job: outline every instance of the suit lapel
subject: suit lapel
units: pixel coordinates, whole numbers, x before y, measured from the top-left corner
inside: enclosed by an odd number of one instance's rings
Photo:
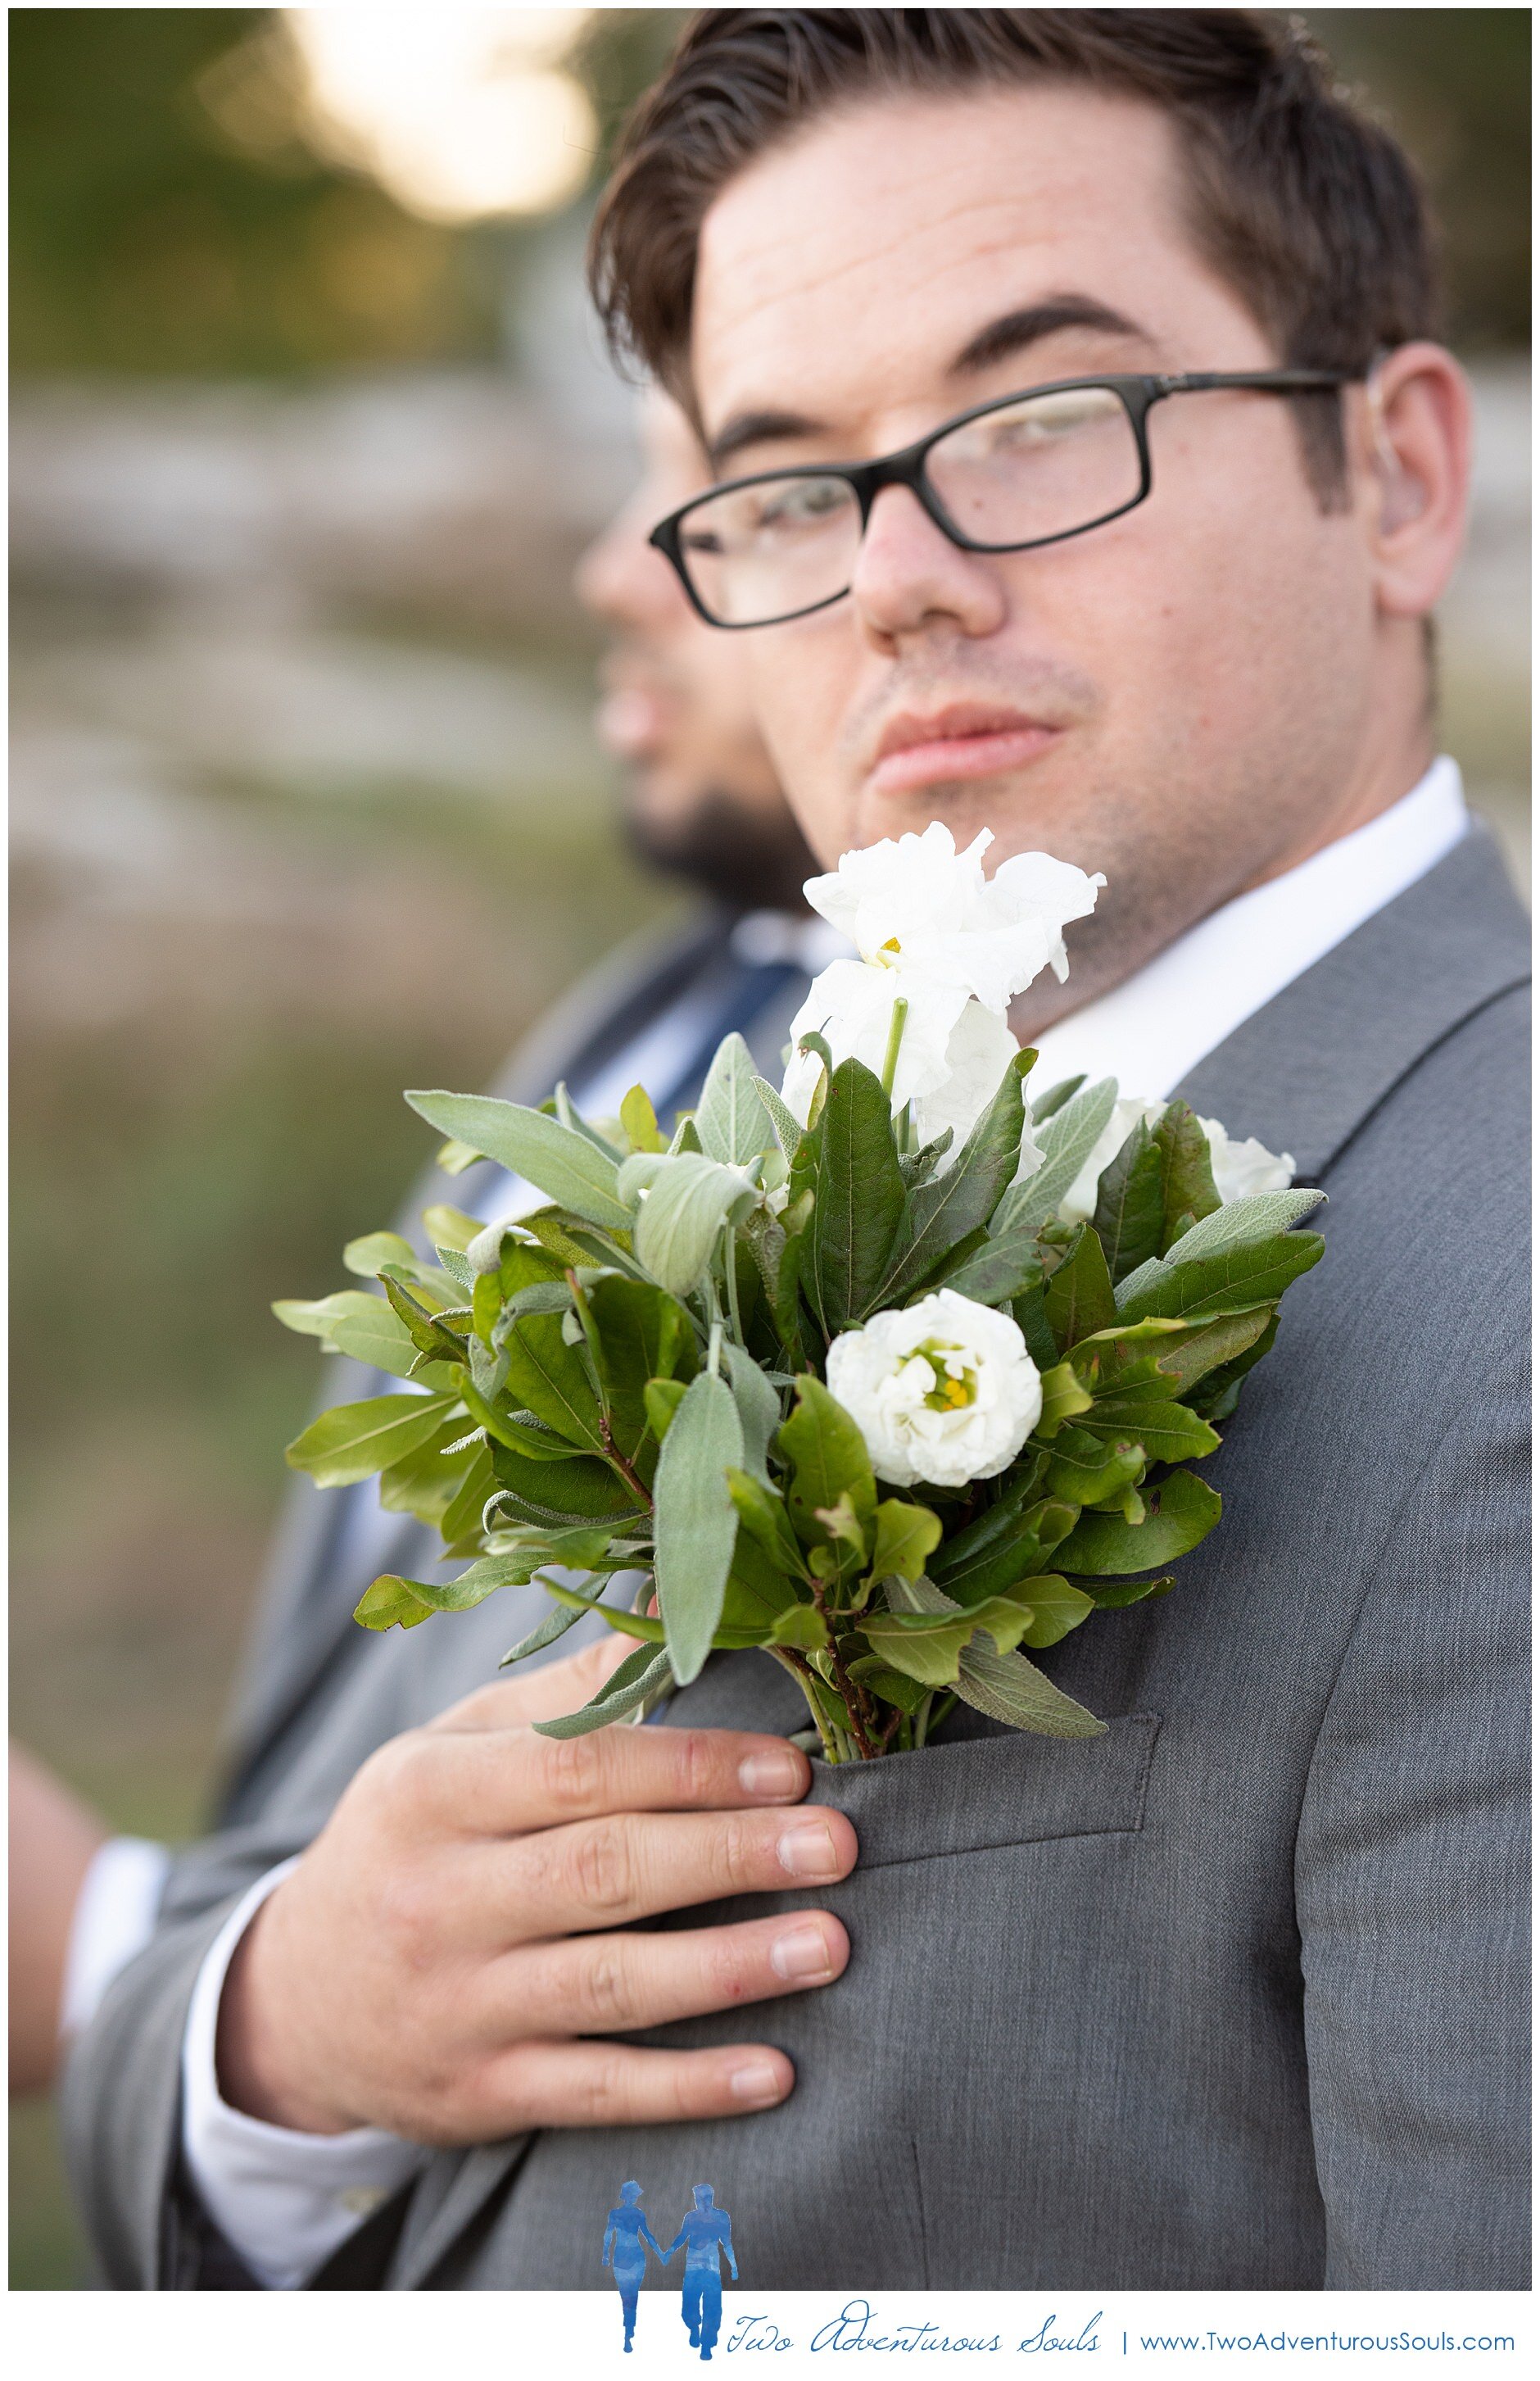
[[[1200,1115],[1217,1117],[1234,1137],[1258,1136],[1269,1148],[1293,1155],[1301,1180],[1315,1182],[1399,1082],[1432,1048],[1488,1003],[1529,979],[1529,925],[1488,833],[1478,827],[1437,866],[1255,1014],[1191,1072],[1178,1092]]]

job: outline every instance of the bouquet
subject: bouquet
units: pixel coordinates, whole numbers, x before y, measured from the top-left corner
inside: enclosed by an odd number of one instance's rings
[[[489,1227],[444,1204],[427,1209],[432,1261],[390,1231],[351,1243],[345,1263],[380,1286],[277,1306],[282,1321],[401,1379],[401,1390],[322,1412],[287,1451],[322,1486],[379,1475],[383,1506],[435,1525],[464,1570],[447,1585],[390,1574],[373,1581],[355,1614],[368,1629],[409,1628],[539,1578],[552,1608],[505,1661],[544,1650],[588,1612],[638,1642],[588,1706],[543,1728],[566,1735],[647,1714],[719,1650],[761,1647],[795,1678],[811,1716],[801,1741],[832,1764],[921,1748],[958,1699],[1012,1728],[1065,1738],[1102,1728],[1030,1658],[1092,1618],[1170,1591],[1175,1565],[1219,1522],[1221,1498],[1198,1471],[1275,1336],[1283,1291],[1322,1254],[1322,1239],[1297,1227],[1321,1194],[1291,1189],[1292,1165],[1174,1102],[1121,1100],[1115,1081],[1063,1081],[1028,1102],[1034,1052],[1016,1047],[1006,1007],[1046,965],[1065,976],[1064,923],[1091,910],[1101,880],[1039,853],[1016,855],[985,879],[986,832],[964,852],[937,825],[847,856],[806,893],[856,947],[814,981],[778,1088],[759,1076],[740,1035],[721,1042],[697,1106],[665,1135],[639,1087],[613,1119],[583,1117],[562,1088],[539,1110],[478,1095],[412,1091],[408,1103],[449,1141],[441,1164],[491,1157],[535,1187],[548,1203]]]

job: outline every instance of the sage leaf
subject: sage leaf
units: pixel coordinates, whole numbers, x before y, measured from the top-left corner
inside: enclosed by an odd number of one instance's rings
[[[481,1095],[424,1091],[406,1093],[408,1104],[436,1128],[456,1137],[529,1182],[553,1201],[588,1221],[609,1228],[625,1229],[632,1220],[616,1190],[617,1154],[538,1110]]]
[[[756,1088],[757,1070],[744,1036],[734,1032],[723,1038],[710,1064],[695,1117],[702,1146],[707,1156],[725,1165],[746,1166],[778,1145],[771,1120]]]
[[[722,1350],[731,1388],[738,1412],[744,1441],[743,1469],[755,1475],[766,1475],[770,1442],[781,1422],[781,1407],[778,1394],[749,1353],[733,1342],[726,1342]]]
[[[1166,1252],[1168,1262],[1178,1263],[1212,1255],[1290,1229],[1324,1201],[1325,1194],[1318,1190],[1292,1189],[1256,1194],[1229,1203],[1198,1222]]]
[[[677,1299],[689,1295],[705,1275],[723,1225],[742,1220],[758,1203],[758,1191],[740,1170],[698,1153],[675,1155],[642,1154],[626,1159],[619,1176],[622,1195],[637,1205],[632,1227],[637,1256],[654,1279]]]
[[[564,1739],[588,1733],[629,1714],[666,1689],[670,1681],[668,1654],[644,1644],[619,1665],[600,1692],[578,1712],[556,1719],[534,1723],[534,1731],[551,1738]]]
[[[1155,1316],[1175,1319],[1243,1311],[1277,1300],[1293,1279],[1318,1262],[1326,1245],[1321,1235],[1312,1232],[1291,1230],[1210,1252],[1164,1259],[1157,1272],[1146,1276],[1134,1295],[1119,1302],[1119,1313],[1132,1323]],[[1187,1239],[1177,1244],[1185,1251]]]
[[[1108,1078],[1079,1091],[1061,1107],[1049,1112],[1040,1129],[1035,1125],[1034,1137],[1043,1157],[1034,1173],[1008,1191],[994,1220],[996,1232],[1035,1231],[1055,1215],[1110,1120],[1119,1095],[1116,1079]]]
[[[775,1089],[762,1077],[755,1075],[754,1090],[770,1122],[783,1155],[789,1164],[794,1156],[803,1137],[804,1128]]]
[[[737,1513],[726,1481],[728,1469],[744,1467],[744,1438],[736,1404],[725,1380],[703,1372],[687,1387],[661,1447],[654,1484],[656,1576],[660,1608],[675,1679],[683,1686],[699,1675],[719,1621],[738,1526]]]

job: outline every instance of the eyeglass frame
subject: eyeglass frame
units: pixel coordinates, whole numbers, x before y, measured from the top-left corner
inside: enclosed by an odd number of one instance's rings
[[[1366,372],[1276,368],[1247,372],[1088,375],[1032,386],[980,404],[949,419],[911,445],[868,462],[782,467],[724,482],[694,496],[653,527],[647,541],[670,562],[694,611],[709,626],[730,633],[779,625],[827,609],[851,592],[851,584],[816,603],[762,621],[721,621],[707,608],[692,583],[682,548],[682,525],[695,509],[741,488],[807,478],[837,478],[851,486],[859,507],[864,539],[876,496],[888,486],[908,487],[932,523],[960,550],[974,553],[1013,553],[1036,549],[1088,532],[1137,507],[1151,494],[1153,476],[1146,421],[1152,406],[1174,395],[1248,388],[1287,396],[1328,392],[1364,381]],[[970,537],[952,521],[924,472],[929,452],[942,439],[973,421],[1031,397],[1052,396],[1083,388],[1109,388],[1121,399],[1134,434],[1140,465],[1140,487],[1126,502],[1087,522],[1041,537],[999,544]]]

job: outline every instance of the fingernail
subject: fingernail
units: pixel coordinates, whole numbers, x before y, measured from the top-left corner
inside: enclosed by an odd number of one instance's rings
[[[790,1875],[809,1880],[830,1880],[840,1874],[840,1863],[836,1856],[829,1829],[821,1824],[812,1823],[790,1828],[782,1834],[777,1848],[780,1862]]]
[[[781,1979],[805,1984],[831,1979],[833,1970],[827,1940],[822,1929],[806,1927],[784,1934],[771,1944],[769,1963]]]
[[[730,2089],[734,2099],[750,2106],[768,2106],[779,2101],[783,2095],[782,2076],[778,2068],[769,2059],[760,2057],[748,2060],[734,2070],[730,2079]]]
[[[744,1793],[769,1801],[791,1798],[802,1793],[806,1773],[804,1764],[791,1748],[758,1751],[746,1757],[740,1765],[737,1778]]]

